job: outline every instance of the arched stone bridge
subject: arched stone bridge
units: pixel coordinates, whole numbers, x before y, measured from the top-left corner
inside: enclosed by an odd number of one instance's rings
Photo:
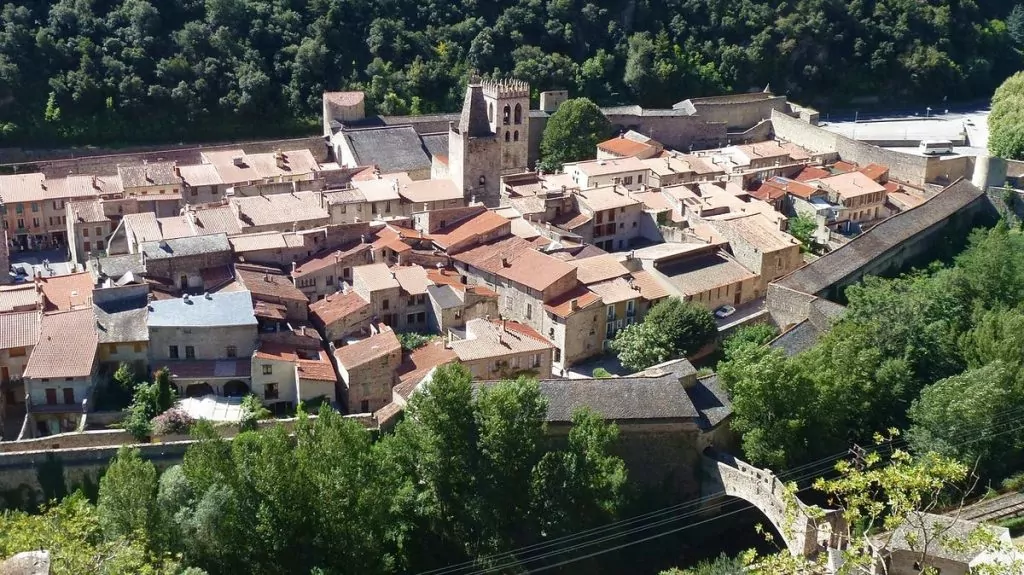
[[[702,463],[703,472],[702,493],[705,497],[719,495],[735,497],[749,502],[762,512],[781,535],[791,554],[813,557],[828,549],[840,549],[844,547],[843,536],[846,532],[846,523],[840,510],[827,510],[811,513],[809,507],[787,491],[786,486],[769,470],[757,468],[730,455],[709,448],[704,451]]]

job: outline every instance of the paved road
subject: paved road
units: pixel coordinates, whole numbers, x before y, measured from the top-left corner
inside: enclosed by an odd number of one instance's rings
[[[877,141],[963,140],[965,136],[971,148],[983,149],[987,147],[988,134],[987,121],[989,110],[988,104],[980,105],[975,104],[950,108],[948,114],[944,108],[935,105],[930,112],[924,107],[914,111],[902,110],[880,113],[822,115],[821,124],[823,128],[855,139]]]
[[[727,329],[747,319],[751,316],[760,313],[765,309],[764,304],[765,301],[763,297],[751,301],[737,307],[737,311],[732,315],[726,318],[715,318],[716,323],[720,331]]]

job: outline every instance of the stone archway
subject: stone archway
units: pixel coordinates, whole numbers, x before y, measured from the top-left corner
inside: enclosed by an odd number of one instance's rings
[[[197,382],[189,385],[185,387],[185,397],[201,397],[207,395],[213,395],[214,393],[212,386],[205,382]]]
[[[240,380],[228,380],[223,387],[223,395],[226,397],[244,397],[250,393],[250,388],[246,383]]]

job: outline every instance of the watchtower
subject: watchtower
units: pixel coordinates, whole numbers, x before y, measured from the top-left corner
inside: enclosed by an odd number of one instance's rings
[[[488,120],[500,148],[501,168],[502,174],[527,171],[528,161],[530,91],[528,83],[513,79],[483,81],[482,86],[483,95],[487,104]]]

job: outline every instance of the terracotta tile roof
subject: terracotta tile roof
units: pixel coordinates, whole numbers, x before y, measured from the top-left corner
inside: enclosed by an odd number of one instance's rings
[[[413,182],[406,172],[400,172],[398,173],[381,175],[372,179],[366,180],[354,180],[352,185],[362,193],[367,202],[398,201],[400,198],[399,190],[401,186],[409,184]]]
[[[660,191],[651,190],[651,191],[633,193],[633,197],[643,203],[647,209],[660,211],[665,210],[671,210],[672,206]]]
[[[872,163],[859,169],[858,171],[874,181],[878,182],[886,176],[888,175],[889,167],[878,164]]]
[[[297,365],[300,379],[307,379],[317,381],[338,381],[327,352],[321,349],[311,348],[303,348],[275,342],[262,342],[255,353],[255,358],[290,362]]]
[[[596,176],[607,175],[626,172],[635,172],[646,171],[647,167],[642,160],[632,157],[626,157],[622,158],[609,160],[594,160],[573,163],[564,165],[565,172],[577,171],[591,177]]]
[[[344,91],[342,92],[326,92],[323,94],[323,98],[332,104],[345,107],[357,105],[364,102],[365,96],[363,91]]]
[[[539,237],[541,234],[533,224],[522,218],[510,219],[510,231],[512,234],[525,239],[533,239]]]
[[[835,191],[843,199],[869,194],[884,192],[885,188],[861,172],[851,172],[834,176],[820,180],[821,184]]]
[[[634,286],[639,286],[640,290],[640,294],[645,300],[652,301],[666,297],[671,294],[664,285],[655,277],[649,272],[645,270],[632,273],[633,282]]]
[[[39,339],[32,352],[24,372],[24,377],[33,379],[67,377],[85,377],[91,375],[97,351],[97,336],[93,311],[91,305],[85,309],[47,314],[41,319]]]
[[[319,381],[336,382],[338,379],[333,367],[326,353],[322,350],[319,350],[320,359],[316,360],[308,360],[300,359],[298,362],[298,371],[300,379]]]
[[[59,196],[53,194],[58,191],[53,185],[45,180],[45,176],[41,173],[26,173],[24,174],[0,175],[0,202],[7,203],[14,203],[40,201]]]
[[[398,266],[391,269],[402,290],[406,293],[413,295],[427,294],[427,287],[434,284],[430,280],[425,269],[417,264],[412,266]]]
[[[180,177],[176,173],[175,164],[171,162],[150,162],[152,163],[118,166],[118,173],[125,189],[159,186],[180,186],[182,182]]]
[[[401,396],[407,399],[413,387],[421,381],[432,368],[458,360],[458,355],[452,350],[447,348],[441,338],[437,338],[418,349],[403,354],[403,361],[396,371],[401,382],[393,389]]]
[[[639,298],[641,297],[639,290],[634,290],[631,284],[625,278],[617,278],[593,284],[588,286],[591,291],[600,296],[602,301],[605,305],[609,305]]]
[[[629,274],[629,270],[621,264],[616,256],[609,254],[602,255],[580,259],[571,260],[568,263],[577,269],[577,279],[582,283],[586,285],[625,276]]]
[[[814,166],[806,166],[792,179],[803,182],[823,178],[832,175],[832,173],[822,168]]]
[[[170,371],[172,378],[179,379],[222,379],[245,378],[251,377],[251,358],[243,359],[215,360],[188,360],[155,362],[150,366],[154,373],[165,367]]]
[[[654,146],[622,137],[617,137],[599,143],[597,146],[598,149],[621,157],[634,156],[655,150]]]
[[[431,240],[443,249],[447,249],[458,246],[478,236],[491,234],[500,230],[506,226],[511,227],[510,221],[502,216],[491,211],[485,211],[477,215],[460,221],[440,229],[430,235]]]
[[[183,165],[179,167],[180,174],[184,182],[188,185],[193,187],[202,186],[208,186],[221,185],[223,181],[217,171],[216,167],[211,164],[196,164],[192,165]]]
[[[714,221],[713,227],[732,230],[735,234],[754,247],[763,254],[779,251],[799,245],[798,241],[790,235],[780,230],[760,214],[753,213],[739,217]]]
[[[387,289],[399,288],[401,284],[395,277],[395,274],[383,263],[353,267],[353,286],[365,287],[367,290],[372,291]]]
[[[772,177],[763,184],[760,189],[762,189],[766,186],[770,186],[782,190],[782,191],[803,199],[810,199],[816,193],[820,193],[819,188],[815,185],[802,182],[781,177]],[[769,197],[776,200],[774,193]],[[760,199],[765,200],[758,196],[754,196]]]
[[[777,184],[770,181],[762,183],[756,190],[749,191],[751,196],[762,201],[773,202],[785,196],[786,194],[784,187],[778,184]]]
[[[320,255],[316,255],[306,260],[297,266],[292,275],[297,278],[306,274],[317,271],[336,264],[339,260],[344,259],[361,252],[368,252],[372,250],[372,245],[357,242],[346,248],[330,251]],[[369,263],[368,259],[365,263]]]
[[[238,218],[233,208],[229,205],[194,210],[193,214],[197,225],[204,234],[224,233],[230,236],[241,234],[242,230]]]
[[[61,180],[63,189],[63,196],[69,198],[92,198],[98,195],[106,196],[118,194],[123,194],[124,191],[120,177],[116,175],[109,176],[77,175],[70,175]],[[58,184],[56,179],[53,184]]]
[[[550,220],[551,224],[565,230],[572,231],[592,221],[592,216],[581,213],[574,212],[570,213],[565,213],[560,216]]]
[[[450,345],[461,361],[469,361],[492,358],[500,358],[512,354],[549,351],[555,347],[538,333],[527,326],[509,320],[503,325],[501,321],[489,321],[477,318],[466,323],[466,339],[452,341]]]
[[[857,164],[844,161],[840,160],[828,167],[835,173],[839,173],[839,174],[852,172],[857,169]]]
[[[289,277],[280,272],[263,271],[244,264],[235,264],[235,276],[257,299],[261,296],[308,302],[308,298],[292,282]]]
[[[29,284],[18,286],[0,286],[0,313],[16,311],[24,311],[37,309],[39,303],[37,294],[34,285]]]
[[[385,357],[393,353],[401,351],[401,344],[391,329],[385,329],[379,333],[336,349],[335,356],[340,366],[344,366],[347,371],[380,358]]]
[[[438,269],[433,267],[426,269],[428,279],[436,285],[449,285],[460,291],[464,291],[467,286],[461,282],[461,274],[457,271],[451,268],[446,268]]]
[[[93,223],[105,222],[109,220],[104,213],[102,202],[97,198],[93,199],[68,202],[67,206],[70,211],[72,218],[78,222]]]
[[[906,210],[917,206],[924,202],[924,198],[903,192],[890,192],[887,194],[888,200],[902,210]]]
[[[329,325],[347,316],[369,307],[370,303],[364,299],[355,290],[351,290],[346,293],[336,293],[328,296],[321,300],[312,303],[309,308],[311,314],[319,319],[325,325]]]
[[[45,311],[66,311],[74,309],[92,308],[92,293],[94,285],[90,272],[80,272],[62,276],[44,277],[39,280],[42,293],[46,300]]]
[[[32,346],[38,341],[40,328],[40,314],[34,311],[0,314],[0,349],[5,349]]]
[[[281,304],[273,303],[262,301],[254,301],[253,308],[254,315],[258,318],[266,319],[274,321],[283,321],[287,319],[287,309],[285,305]]]
[[[269,194],[260,196],[242,197],[233,197],[230,201],[238,207],[238,217],[244,227],[283,224],[288,224],[313,220],[329,220],[329,214],[320,204],[319,194],[315,192],[296,192],[284,194]]]
[[[625,188],[619,188],[617,185],[598,188],[580,191],[577,196],[582,202],[593,210],[598,211],[635,206],[641,202],[627,194]]]
[[[439,179],[437,180],[423,180],[413,181],[399,186],[399,193],[402,198],[413,203],[420,203],[451,200],[463,200],[463,194],[451,179]]]
[[[577,288],[556,298],[545,305],[545,310],[565,319],[580,310],[586,309],[595,304],[600,304],[601,300],[600,296],[592,292],[583,286],[578,286]],[[577,308],[574,311],[572,303],[575,299]]]
[[[538,291],[543,291],[566,276],[575,273],[575,268],[567,263],[532,249],[531,244],[519,237],[512,236],[505,239],[478,246],[454,256],[454,259]]]
[[[192,237],[198,235],[192,227],[188,219],[184,216],[171,216],[173,217],[157,218],[157,222],[162,232],[162,239],[168,240]]]

